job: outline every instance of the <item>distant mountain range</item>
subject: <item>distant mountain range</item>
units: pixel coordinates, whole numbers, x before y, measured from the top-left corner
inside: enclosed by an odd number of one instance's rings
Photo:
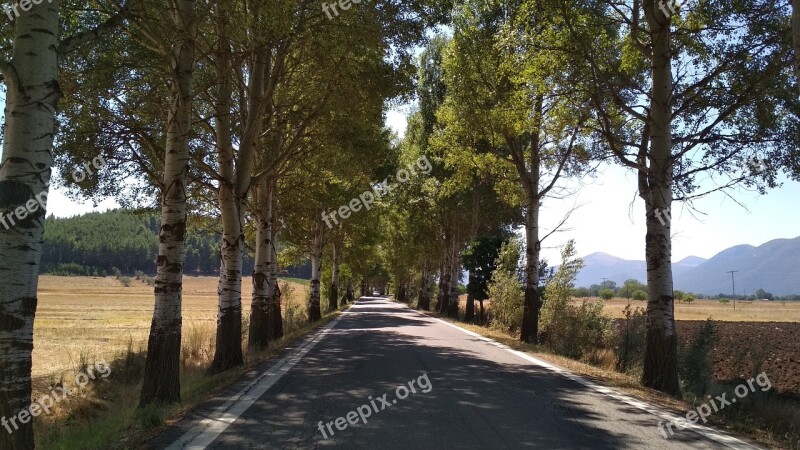
[[[756,247],[749,245],[739,245],[724,250],[708,260],[694,256],[687,257],[678,262],[673,263],[674,289],[706,295],[715,295],[721,293],[731,294],[731,276],[727,271],[738,270],[735,274],[736,294],[751,294],[760,288],[777,295],[800,294],[800,237],[792,239],[777,239]],[[627,260],[604,253],[594,253],[583,258],[585,266],[579,273],[575,285],[581,287],[587,287],[593,284],[600,284],[604,277],[621,285],[625,280],[633,278],[646,283],[646,265],[644,261],[636,260]]]

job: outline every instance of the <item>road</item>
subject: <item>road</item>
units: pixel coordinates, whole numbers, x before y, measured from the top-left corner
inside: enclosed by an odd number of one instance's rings
[[[259,367],[220,397],[209,402],[151,443],[151,448],[275,449],[279,448],[308,449],[340,448],[353,449],[505,449],[523,448],[562,449],[693,449],[755,448],[710,429],[698,431],[676,429],[675,434],[665,439],[657,424],[678,416],[642,403],[480,337],[386,299],[364,297],[336,321],[282,356]]]

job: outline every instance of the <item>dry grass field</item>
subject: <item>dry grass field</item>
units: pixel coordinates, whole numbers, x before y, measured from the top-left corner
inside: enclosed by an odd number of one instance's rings
[[[702,320],[711,319],[717,321],[744,322],[800,322],[800,302],[762,301],[737,301],[735,311],[732,302],[725,304],[721,303],[717,300],[696,300],[691,303],[684,303],[676,302],[675,309],[676,320]],[[637,307],[646,308],[646,302],[617,298],[605,302],[604,311],[615,318],[623,318],[622,310],[629,302],[632,308]]]
[[[34,328],[33,378],[46,382],[60,377],[63,373],[79,370],[82,362],[103,359],[110,361],[125,353],[130,344],[134,350],[145,349],[154,305],[153,288],[140,281],[132,280],[130,287],[125,287],[115,278],[41,276],[39,282],[39,301]],[[185,341],[194,339],[198,336],[213,339],[217,310],[217,277],[185,277],[183,292],[183,336]],[[295,289],[291,298],[284,298],[284,308],[305,303],[307,287],[291,282]],[[243,285],[243,317],[249,317],[251,284],[251,278],[245,278]]]

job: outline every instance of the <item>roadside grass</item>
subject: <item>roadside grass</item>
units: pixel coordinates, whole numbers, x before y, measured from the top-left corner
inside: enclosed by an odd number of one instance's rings
[[[555,354],[545,346],[521,342],[518,337],[493,329],[478,325],[464,323],[442,315],[435,311],[418,311],[422,313],[445,321],[461,328],[494,340],[515,350],[520,351],[582,376],[587,379],[612,388],[638,399],[669,410],[677,416],[682,417],[708,399],[704,398],[680,400],[655,390],[644,387],[638,378],[615,371],[615,355],[609,350],[603,350],[590,355],[580,361],[568,358]],[[734,408],[724,409],[708,417],[708,425],[740,435],[771,448],[784,448],[800,450],[800,401],[779,395],[760,395],[747,397]],[[736,384],[726,386],[717,384],[710,386],[713,393],[732,392]],[[653,417],[653,426],[656,427],[659,419]],[[747,413],[743,413],[743,407],[747,407]]]
[[[181,404],[165,406],[152,405],[142,409],[137,409],[141,384],[141,378],[145,355],[144,350],[130,345],[125,353],[118,354],[110,362],[112,371],[108,379],[100,380],[79,394],[60,403],[53,414],[38,417],[34,424],[37,448],[72,450],[70,449],[140,448],[171,425],[175,424],[189,411],[215,395],[266,359],[278,354],[310,333],[325,325],[339,315],[342,309],[324,315],[322,320],[313,324],[305,324],[305,314],[298,311],[300,305],[288,305],[290,319],[285,321],[285,336],[265,350],[251,353],[247,351],[246,341],[243,342],[246,363],[242,366],[213,376],[204,376],[213,354],[215,331],[213,324],[196,325],[188,340],[184,339],[182,351],[181,384]],[[194,355],[192,358],[183,357],[187,354]]]

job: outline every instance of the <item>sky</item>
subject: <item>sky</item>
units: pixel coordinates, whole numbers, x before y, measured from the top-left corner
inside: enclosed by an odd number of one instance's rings
[[[560,248],[570,239],[574,239],[579,257],[598,252],[604,252],[624,259],[644,260],[645,230],[643,201],[636,195],[637,183],[635,173],[628,169],[610,164],[601,167],[595,178],[569,182],[566,188],[579,193],[564,200],[548,199],[542,205],[541,218],[543,225],[543,235],[556,226],[573,206],[578,206],[565,225],[565,230],[550,236],[543,243],[542,256],[554,265],[560,263]],[[722,193],[715,193],[694,202],[695,211],[675,203],[672,210],[673,261],[676,262],[688,256],[699,256],[707,259],[730,247],[741,244],[760,245],[774,239],[800,237],[800,183],[784,179],[784,186],[769,191],[763,196],[741,189],[728,191],[730,197]],[[387,116],[387,124],[401,136],[405,133],[406,121],[403,111],[391,111]]]

